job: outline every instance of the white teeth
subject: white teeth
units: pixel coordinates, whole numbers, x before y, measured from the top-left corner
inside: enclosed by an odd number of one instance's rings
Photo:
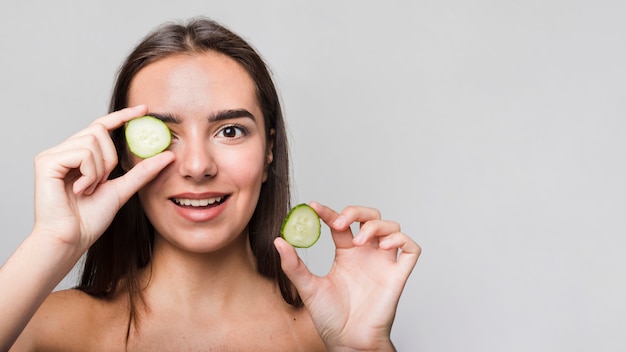
[[[202,199],[191,199],[173,198],[174,202],[180,205],[186,206],[199,207],[203,207],[217,203],[222,201],[223,197],[210,197],[212,198]]]

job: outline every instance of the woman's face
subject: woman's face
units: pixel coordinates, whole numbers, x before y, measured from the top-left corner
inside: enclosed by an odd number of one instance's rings
[[[149,114],[163,119],[172,130],[172,142],[169,148],[176,156],[175,161],[167,167],[150,183],[139,191],[139,197],[146,213],[156,230],[157,235],[179,248],[195,252],[210,252],[224,247],[243,234],[256,206],[262,184],[267,177],[266,166],[272,160],[271,147],[267,143],[263,116],[255,92],[255,86],[248,73],[234,60],[222,54],[208,52],[194,55],[178,55],[159,60],[140,70],[131,83],[129,94],[129,106],[144,104],[148,106]],[[130,156],[133,165],[140,161],[136,156]]]

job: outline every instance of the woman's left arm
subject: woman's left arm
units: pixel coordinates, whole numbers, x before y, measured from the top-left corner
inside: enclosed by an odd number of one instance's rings
[[[321,337],[330,351],[394,351],[390,333],[400,296],[421,252],[419,245],[401,231],[399,224],[392,221],[382,220],[378,210],[365,207],[351,206],[338,213],[327,207],[314,202],[310,204],[329,227],[336,247],[334,265],[326,276],[320,277],[311,273],[292,247],[281,238],[275,239],[275,245],[281,256],[282,268],[297,289],[303,300]],[[351,223],[360,223],[360,230],[354,236],[350,228]]]

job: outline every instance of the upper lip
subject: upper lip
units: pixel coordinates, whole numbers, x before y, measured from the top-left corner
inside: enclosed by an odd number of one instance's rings
[[[223,193],[210,192],[198,193],[192,193],[186,192],[188,193],[182,193],[171,196],[170,195],[170,199],[186,199],[197,200],[213,198],[218,198],[227,196],[227,194]]]
[[[169,198],[179,204],[186,205],[201,205],[205,206],[220,201],[224,200],[225,197],[227,197],[227,194],[221,193],[180,193]]]

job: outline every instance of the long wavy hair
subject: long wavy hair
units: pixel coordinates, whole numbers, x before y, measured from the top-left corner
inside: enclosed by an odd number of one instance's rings
[[[248,225],[248,237],[260,274],[275,280],[285,301],[293,306],[303,306],[300,297],[280,267],[280,258],[273,245],[274,238],[278,236],[282,219],[287,215],[290,204],[288,147],[283,115],[278,95],[269,70],[263,59],[246,41],[223,26],[208,18],[194,18],[185,23],[167,23],[157,28],[143,39],[128,56],[119,70],[112,94],[109,108],[111,112],[127,107],[129,87],[136,74],[147,65],[172,55],[194,55],[209,51],[218,52],[228,56],[245,68],[255,84],[258,101],[263,114],[268,141],[273,138],[272,149],[273,161],[269,165],[267,180],[263,183],[257,205]],[[128,293],[130,305],[127,339],[131,322],[137,323],[138,299],[143,303],[142,288],[139,278],[139,272],[150,264],[154,239],[154,229],[145,215],[136,193],[120,210],[106,231],[89,249],[84,259],[84,265],[79,284],[76,288],[91,295],[104,298],[110,297],[120,289]],[[119,128],[111,133],[120,161],[128,157],[123,128]],[[125,173],[119,162],[109,178],[115,178]],[[272,138],[270,130],[275,131]]]

